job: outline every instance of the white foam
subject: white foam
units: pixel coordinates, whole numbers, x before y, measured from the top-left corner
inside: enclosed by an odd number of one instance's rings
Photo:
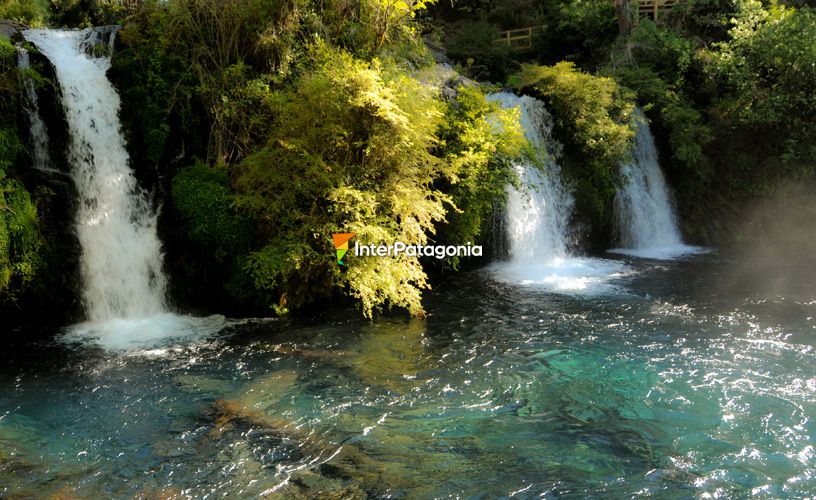
[[[515,283],[560,293],[577,294],[596,294],[612,291],[616,288],[611,281],[625,276],[632,273],[632,269],[622,262],[608,259],[571,257],[566,258],[557,258],[540,264],[516,263],[511,261],[495,263],[487,268],[497,280]]]
[[[205,317],[184,316],[168,313],[164,313],[141,318],[115,319],[98,322],[83,323],[70,327],[61,340],[67,343],[79,343],[84,345],[97,346],[109,351],[143,351],[146,355],[159,356],[166,354],[168,348],[198,342],[220,331],[230,323],[224,316],[216,315]]]

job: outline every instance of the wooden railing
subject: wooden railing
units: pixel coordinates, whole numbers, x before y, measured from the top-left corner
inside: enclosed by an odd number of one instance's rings
[[[660,14],[670,11],[673,7],[679,3],[679,0],[638,0],[638,12],[640,16],[646,16],[650,17],[655,21],[657,21]]]
[[[532,37],[534,30],[544,27],[542,26],[533,26],[531,27],[509,30],[500,32],[500,38],[496,39],[496,43],[505,44],[510,47],[521,50],[527,50],[532,48]]]

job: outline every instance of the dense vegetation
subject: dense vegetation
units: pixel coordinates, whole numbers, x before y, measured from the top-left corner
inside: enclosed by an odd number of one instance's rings
[[[509,160],[526,152],[514,113],[500,110],[484,99],[490,85],[477,86],[457,74],[506,86],[542,99],[554,117],[555,135],[564,145],[560,162],[576,198],[576,220],[586,229],[583,248],[603,249],[612,242],[612,208],[620,164],[631,154],[632,114],[636,105],[650,118],[687,238],[702,244],[728,243],[749,237],[733,214],[760,198],[779,195],[814,176],[816,119],[816,15],[806,2],[687,0],[655,21],[606,0],[465,0],[435,4],[424,0],[186,0],[131,2],[92,0],[22,2],[3,0],[0,15],[31,24],[78,25],[123,22],[111,74],[122,95],[124,124],[138,178],[163,196],[162,224],[176,296],[207,307],[271,308],[279,314],[342,293],[359,301],[366,316],[387,305],[422,314],[421,290],[429,286],[428,273],[458,268],[462,263],[451,258],[441,266],[415,258],[351,260],[342,268],[333,259],[332,232],[357,232],[357,242],[456,243],[489,241],[491,217],[503,201],[506,183],[516,182]],[[3,41],[2,121],[0,132],[0,180],[7,209],[0,220],[0,289],[23,285],[35,275],[42,246],[33,199],[12,173],[21,143],[12,110],[17,104],[12,47]],[[495,42],[501,29],[535,26],[531,50],[519,50]],[[429,46],[451,58],[456,70],[436,65]]]
[[[151,166],[145,177],[169,179],[173,209],[184,224],[184,235],[170,251],[170,259],[185,263],[181,283],[190,289],[221,283],[213,292],[236,304],[268,305],[280,314],[342,290],[359,301],[366,316],[385,305],[402,307],[414,314],[423,314],[420,291],[428,286],[426,270],[418,258],[353,260],[338,268],[331,244],[332,232],[354,232],[360,244],[400,241],[423,245],[434,239],[459,243],[485,239],[487,223],[513,177],[508,160],[522,152],[523,139],[513,113],[486,102],[483,91],[471,87],[446,100],[441,94],[443,81],[417,34],[412,15],[426,7],[421,3],[328,3],[292,5],[264,0],[249,0],[224,6],[217,2],[198,0],[147,6],[125,24],[113,72],[122,89],[130,140],[139,163]],[[175,157],[182,143],[187,157],[199,157],[192,165],[167,168],[168,159]],[[202,269],[186,263],[203,261]]]
[[[19,80],[17,76],[14,47],[6,40],[0,38],[0,296],[5,302],[14,301],[20,292],[31,285],[41,267],[42,238],[40,232],[37,208],[30,193],[26,188],[15,170],[16,158],[23,153],[23,148],[17,126],[17,114],[14,110],[18,104],[17,100]]]

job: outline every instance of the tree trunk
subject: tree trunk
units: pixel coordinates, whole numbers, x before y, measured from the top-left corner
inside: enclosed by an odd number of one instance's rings
[[[631,30],[632,26],[632,18],[629,0],[614,0],[614,2],[620,33],[625,34]]]

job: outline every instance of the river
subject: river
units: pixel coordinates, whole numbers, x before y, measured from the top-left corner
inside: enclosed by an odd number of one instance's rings
[[[808,269],[754,262],[746,266],[710,253],[674,261],[626,260],[627,272],[594,291],[560,294],[545,287],[511,283],[487,269],[443,279],[426,298],[427,319],[409,319],[399,313],[365,321],[355,309],[335,308],[292,320],[191,319],[183,338],[147,336],[145,345],[109,346],[67,329],[42,340],[30,341],[24,331],[11,337],[0,356],[0,496],[62,494],[85,496],[291,496],[331,492],[374,497],[531,497],[549,493],[567,496],[658,494],[662,496],[807,496],[816,492],[814,460],[816,285],[795,279]]]

